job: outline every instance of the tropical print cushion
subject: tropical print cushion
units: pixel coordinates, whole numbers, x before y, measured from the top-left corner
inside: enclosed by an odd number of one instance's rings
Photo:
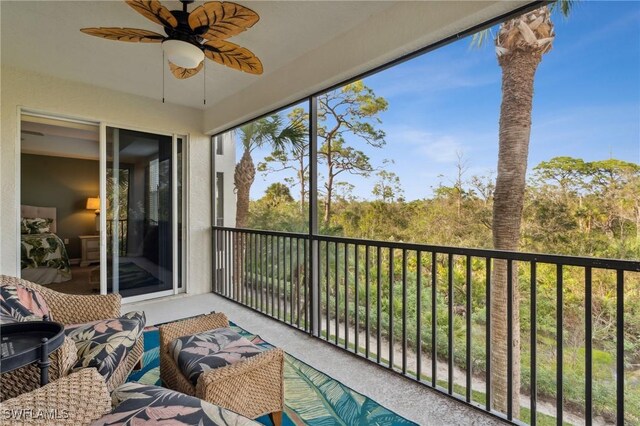
[[[96,421],[91,425],[131,425],[148,424],[220,426],[241,426],[258,425],[260,424],[245,417],[197,398],[157,386],[147,385],[131,382],[122,385],[115,389],[112,395],[113,402],[116,407],[111,413]]]
[[[233,364],[261,353],[262,349],[252,343],[248,340],[229,328],[220,328],[195,335],[177,338],[171,343],[170,348],[173,357],[183,374],[189,379],[192,384],[196,385],[199,377],[203,372]]]
[[[72,370],[76,370],[94,366],[107,382],[115,370],[125,359],[139,338],[144,328],[146,320],[143,312],[130,312],[118,318],[91,322],[90,323],[69,325],[65,327],[65,334],[74,341],[78,354],[78,359]]]
[[[0,287],[0,323],[6,323],[41,320],[46,315],[51,319],[51,315],[48,307],[43,297],[35,290],[19,285],[4,285]]]
[[[50,227],[54,219],[32,218],[21,218],[21,234],[38,234],[47,233],[51,232]]]

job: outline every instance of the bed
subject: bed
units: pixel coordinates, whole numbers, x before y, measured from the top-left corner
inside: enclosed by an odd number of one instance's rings
[[[71,280],[71,271],[66,248],[63,241],[56,235],[57,227],[56,207],[41,207],[21,205],[21,218],[41,218],[50,220],[48,232],[38,233],[24,233],[28,231],[21,225],[21,277],[29,281],[40,284],[47,284],[63,282]]]

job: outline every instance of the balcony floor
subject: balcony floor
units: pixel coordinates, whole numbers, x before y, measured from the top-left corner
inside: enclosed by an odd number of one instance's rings
[[[122,311],[141,310],[145,311],[148,324],[156,324],[214,311],[225,312],[230,320],[253,333],[259,334],[263,339],[283,349],[287,352],[355,390],[367,396],[404,417],[422,425],[497,425],[503,423],[496,419],[439,394],[425,387],[386,370],[382,367],[358,358],[322,341],[225,299],[213,294],[204,294],[193,296],[179,296],[123,305]]]

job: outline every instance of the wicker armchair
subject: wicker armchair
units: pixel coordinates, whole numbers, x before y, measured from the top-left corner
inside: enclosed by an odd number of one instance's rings
[[[230,326],[227,317],[221,313],[215,313],[159,326],[160,342],[160,375],[165,387],[202,399],[250,418],[255,418],[267,414],[272,417],[274,424],[280,425],[284,406],[283,370],[284,363],[284,352],[280,349],[276,348],[229,366],[209,370],[201,374],[195,386],[185,377],[169,351],[170,343],[177,338],[210,330]]]
[[[57,292],[40,285],[18,278],[4,275],[0,275],[0,285],[18,285],[33,289],[39,293],[45,300],[51,312],[53,320],[65,325],[86,323],[94,321],[116,318],[120,316],[121,296],[117,294],[99,295],[70,295]],[[34,365],[30,365],[2,375],[2,385],[0,395],[0,401],[31,391],[39,386],[39,369]],[[50,372],[50,380],[53,381],[68,374],[77,359],[75,343],[66,337],[64,344],[50,356],[51,365]],[[131,371],[141,358],[143,353],[143,339],[141,335],[123,362],[119,365],[106,383],[108,390],[111,391],[124,382]]]
[[[4,421],[12,425],[38,425],[47,424],[80,426],[89,424],[111,411],[111,401],[104,378],[93,368],[86,368],[37,389],[0,403],[0,412]]]

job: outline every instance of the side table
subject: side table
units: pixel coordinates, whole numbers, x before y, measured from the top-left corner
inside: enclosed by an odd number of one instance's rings
[[[93,263],[100,263],[100,235],[81,235],[79,237],[81,241],[81,259],[80,266],[85,267]]]
[[[37,362],[40,369],[40,384],[44,387],[48,382],[49,355],[61,346],[64,340],[64,327],[61,323],[46,321],[36,321],[20,322],[0,325],[1,344],[0,363],[0,373],[8,372],[32,363]]]

